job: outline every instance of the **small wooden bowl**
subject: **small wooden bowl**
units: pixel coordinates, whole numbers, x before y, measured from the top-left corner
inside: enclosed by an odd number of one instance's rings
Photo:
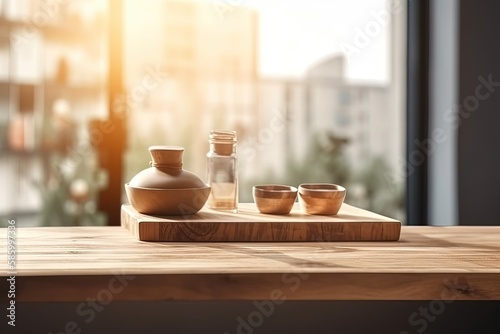
[[[199,188],[171,189],[143,188],[130,186],[127,182],[125,186],[126,193],[130,203],[134,209],[141,213],[151,215],[189,215],[194,214],[200,210],[205,204],[209,196],[211,190],[210,186]]]
[[[289,186],[279,185],[257,185],[253,187],[253,197],[257,207],[260,212],[266,214],[279,214],[283,215],[287,214],[291,211],[297,195],[297,188]]]
[[[336,215],[343,203],[346,193],[346,189],[343,187],[338,185],[325,183],[307,183],[299,185],[298,192],[299,202],[302,209],[305,213],[313,215]]]

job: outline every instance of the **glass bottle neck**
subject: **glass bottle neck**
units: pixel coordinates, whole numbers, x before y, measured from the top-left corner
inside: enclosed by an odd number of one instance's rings
[[[209,140],[210,146],[210,150],[216,154],[220,155],[224,155],[228,156],[236,153],[236,132],[231,130],[211,130],[210,133]]]
[[[210,151],[214,152],[216,154],[229,156],[236,153],[236,144],[231,142],[227,143],[215,142],[210,141]]]

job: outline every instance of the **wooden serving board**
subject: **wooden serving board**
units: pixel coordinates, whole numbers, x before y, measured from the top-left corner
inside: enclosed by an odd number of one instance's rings
[[[259,213],[254,203],[239,204],[239,213],[222,212],[204,208],[194,215],[184,216],[152,216],[139,213],[128,204],[121,205],[121,225],[127,229],[141,241],[169,241],[173,242],[186,241],[236,241],[290,242],[305,241],[395,241],[399,240],[401,225],[399,221],[376,214],[369,211],[357,208],[344,203],[338,215],[331,216],[308,215],[301,212],[297,202],[289,215],[272,215]]]

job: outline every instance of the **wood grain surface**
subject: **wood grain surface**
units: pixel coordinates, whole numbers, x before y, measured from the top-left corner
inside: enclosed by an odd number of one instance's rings
[[[121,224],[142,241],[213,241],[217,242],[228,241],[264,241],[268,242],[285,241],[395,241],[399,239],[401,225],[399,221],[348,205],[343,204],[338,215],[332,216],[308,215],[301,212],[297,203],[289,214],[283,215],[260,214],[253,203],[240,204],[238,213],[216,211],[205,208],[195,215],[165,217],[145,215],[138,212],[129,205],[123,205],[121,211]]]
[[[280,295],[290,300],[456,300],[500,300],[500,227],[412,227],[402,226],[400,242],[290,242],[268,243],[140,242],[122,227],[49,227],[17,229],[17,260],[16,301],[78,301],[112,295],[113,300],[248,300],[273,299]],[[0,254],[6,254],[6,229],[0,229]],[[0,273],[7,273],[7,261],[0,261]]]

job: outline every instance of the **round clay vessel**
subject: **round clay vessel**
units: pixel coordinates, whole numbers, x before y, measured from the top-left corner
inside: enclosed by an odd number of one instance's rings
[[[206,185],[198,176],[182,168],[182,160],[184,148],[172,146],[150,146],[149,150],[152,160],[150,163],[151,167],[144,170],[135,175],[129,183],[125,184],[126,193],[130,203],[134,209],[143,214],[158,215],[187,215],[196,213],[204,206],[210,193],[211,187]]]
[[[178,189],[162,189],[148,188],[132,187],[128,184],[125,184],[126,193],[130,203],[134,209],[141,213],[151,215],[162,215],[166,216],[175,215],[189,215],[197,213],[205,204],[211,191],[211,187]]]
[[[152,160],[150,163],[151,167],[140,172],[132,178],[129,184],[132,187],[144,188],[169,189],[203,188],[207,185],[195,174],[185,170],[182,167],[184,148],[175,146],[150,146],[149,150]]]

